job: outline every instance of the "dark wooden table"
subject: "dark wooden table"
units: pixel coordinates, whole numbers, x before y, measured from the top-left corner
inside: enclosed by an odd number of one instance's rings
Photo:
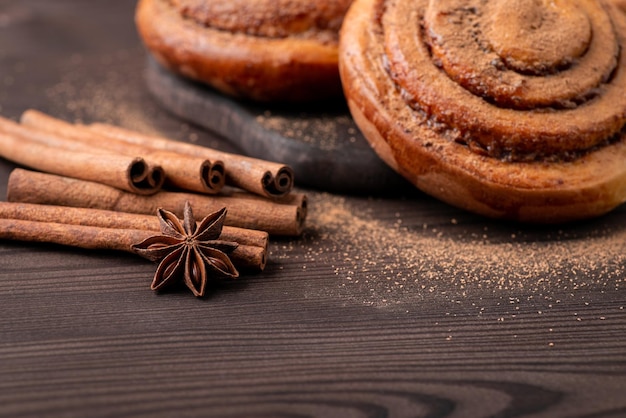
[[[184,292],[154,293],[148,289],[155,266],[131,255],[77,250],[69,247],[0,241],[0,416],[155,416],[486,417],[626,417],[626,206],[590,222],[550,227],[536,227],[491,221],[451,208],[416,191],[391,191],[389,196],[344,196],[306,189],[311,207],[305,235],[296,239],[273,239],[267,271],[215,286],[205,300]],[[154,102],[144,84],[145,54],[134,32],[132,1],[0,0],[0,114],[15,119],[26,108],[36,108],[68,120],[105,121],[233,151],[229,143],[169,115]],[[4,196],[12,163],[0,159],[0,195]]]

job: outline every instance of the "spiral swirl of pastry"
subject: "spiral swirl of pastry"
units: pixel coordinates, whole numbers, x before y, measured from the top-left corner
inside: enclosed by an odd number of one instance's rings
[[[626,20],[613,4],[600,0],[356,0],[345,20],[340,48],[340,69],[346,95],[356,121],[379,154],[393,167],[426,191],[451,203],[488,215],[534,221],[556,221],[583,218],[606,212],[626,199]],[[581,196],[583,190],[595,195]]]
[[[274,38],[293,36],[299,36],[305,38],[313,38],[317,37],[329,43],[337,44],[339,30],[350,1],[346,0],[338,0],[314,2],[308,1],[278,0],[219,0],[215,1],[199,0],[171,0],[173,5],[181,15],[213,28],[226,31],[243,33]]]
[[[139,0],[136,12],[136,23],[141,38],[148,49],[161,64],[176,73],[207,84],[224,93],[237,97],[263,101],[303,102],[341,96],[341,86],[338,71],[338,32],[351,0],[326,0],[315,2],[300,0],[261,0],[257,1],[239,0]]]
[[[626,112],[626,70],[615,73],[619,48],[617,36],[610,18],[602,6],[594,0],[569,1],[541,0],[478,2],[471,8],[465,0],[440,0],[425,3],[423,10],[413,6],[421,2],[400,1],[387,8],[382,21],[383,28],[403,27],[404,31],[390,30],[385,32],[385,46],[389,60],[389,73],[399,87],[437,120],[457,130],[461,141],[471,141],[490,155],[517,159],[536,155],[538,148],[546,155],[562,152],[585,150],[597,145],[618,132],[623,125]],[[613,88],[607,88],[609,79]],[[626,65],[623,55],[621,65]]]

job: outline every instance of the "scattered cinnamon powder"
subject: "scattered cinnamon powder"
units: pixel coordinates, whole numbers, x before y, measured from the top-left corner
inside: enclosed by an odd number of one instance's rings
[[[337,283],[330,291],[333,297],[354,300],[367,305],[406,307],[427,299],[459,305],[471,302],[469,309],[481,314],[490,304],[479,305],[483,295],[492,295],[491,303],[511,305],[510,314],[514,318],[521,303],[530,302],[539,309],[548,309],[565,298],[575,298],[579,290],[598,287],[603,292],[624,290],[626,276],[626,228],[611,229],[601,221],[589,224],[539,228],[499,223],[454,210],[425,197],[387,202],[381,199],[349,198],[322,193],[309,193],[309,232],[304,242],[291,244],[304,248],[303,269],[328,263],[330,270],[319,275],[333,274]],[[441,208],[451,214],[445,225],[428,223],[425,217],[441,223],[442,215]],[[292,258],[294,253],[284,248],[284,254],[274,253],[274,257]],[[398,207],[395,214],[383,213],[391,207]]]
[[[45,94],[48,100],[61,111],[71,114],[78,120],[90,120],[105,117],[108,122],[124,125],[134,129],[147,129],[151,126],[149,116],[143,109],[134,105],[143,89],[128,89],[119,87],[129,84],[142,86],[142,70],[124,71],[123,66],[128,67],[131,52],[127,50],[121,50],[114,54],[104,54],[96,60],[109,70],[90,77],[85,75],[84,67],[92,67],[94,58],[76,54],[72,56],[59,82],[45,90]]]
[[[214,135],[189,124],[176,119],[163,117],[166,112],[150,94],[146,86],[145,73],[145,61],[131,58],[135,55],[141,55],[145,53],[140,47],[126,49],[121,49],[113,53],[101,54],[96,57],[78,54],[74,54],[68,62],[62,64],[59,73],[63,75],[58,82],[45,89],[44,93],[50,105],[50,109],[40,109],[54,115],[75,122],[83,122],[88,123],[96,121],[120,126],[147,134],[161,135],[166,134],[174,139],[182,140],[231,151],[235,150]],[[155,120],[161,121],[156,129]],[[98,68],[92,72],[89,68]]]
[[[358,132],[352,119],[348,116],[347,111],[339,115],[327,114],[316,114],[288,115],[281,113],[273,113],[269,109],[262,114],[256,117],[256,121],[264,128],[280,133],[284,137],[315,146],[324,151],[331,151],[345,145],[346,137],[348,143],[354,143],[357,139]]]

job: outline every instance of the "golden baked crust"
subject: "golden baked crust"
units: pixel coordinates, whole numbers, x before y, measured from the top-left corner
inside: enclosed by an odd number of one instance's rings
[[[320,2],[296,1],[291,0],[250,2],[242,0],[221,1],[195,0],[140,0],[137,6],[135,20],[141,39],[158,62],[175,73],[207,84],[226,94],[259,101],[277,101],[300,102],[323,99],[341,95],[341,87],[337,66],[338,29],[349,4],[349,0],[328,0]]]
[[[452,204],[487,216],[533,222],[560,222],[593,217],[607,212],[626,201],[626,55],[618,52],[626,46],[626,19],[610,4],[583,0],[571,2],[567,9],[551,10],[552,5],[565,3],[537,0],[527,14],[539,16],[544,27],[521,13],[515,16],[510,7],[507,17],[514,21],[494,23],[494,19],[510,1],[480,2],[466,8],[455,0],[356,0],[345,19],[340,42],[340,72],[349,106],[356,122],[381,158],[425,192]],[[562,28],[571,27],[567,45],[538,52],[519,42],[520,30],[542,30],[551,38],[550,21]],[[597,65],[587,64],[591,56],[599,57]],[[507,33],[489,34],[494,26]],[[589,23],[590,31],[580,27],[580,21]],[[594,36],[603,37],[601,45],[595,45]],[[534,44],[547,41],[539,35]],[[602,21],[608,29],[595,27]]]
[[[626,13],[626,0],[612,0],[622,11]]]

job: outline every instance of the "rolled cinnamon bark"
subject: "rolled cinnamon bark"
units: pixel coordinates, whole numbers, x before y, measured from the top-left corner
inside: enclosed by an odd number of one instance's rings
[[[163,170],[158,165],[149,165],[143,158],[67,150],[48,145],[23,135],[8,134],[0,130],[0,156],[24,166],[47,172],[83,180],[97,181],[121,190],[143,195],[154,194],[161,188],[164,180]]]
[[[106,249],[132,252],[131,246],[159,233],[159,222],[156,216],[135,214],[93,209],[20,203],[0,202],[0,239],[8,239],[22,241],[47,242],[89,249]],[[232,227],[224,227],[219,239],[239,243],[238,247],[228,255],[236,266],[241,269],[263,271],[267,262],[268,237],[266,232]]]
[[[241,270],[258,271],[262,271],[265,269],[267,262],[267,248],[257,246],[240,244],[238,247],[229,254],[231,260],[236,267]]]
[[[160,165],[164,169],[166,176],[165,180],[170,187],[203,193],[214,194],[219,192],[225,183],[225,170],[223,162],[215,159],[208,159],[175,153],[132,144],[113,138],[102,136],[82,126],[77,126],[32,109],[24,112],[20,118],[23,125],[46,133],[39,133],[32,130],[22,129],[22,135],[36,137],[67,149],[88,147],[92,149],[101,149],[121,155],[141,155]],[[17,132],[22,126],[11,126],[12,131]]]
[[[0,219],[0,239],[15,240],[29,242],[52,243],[87,249],[94,249],[113,250],[131,252],[131,246],[144,240],[154,235],[154,231],[127,229],[107,228],[85,225],[78,225],[50,222],[42,222],[18,219]]]
[[[6,118],[0,116],[0,132],[19,137],[25,137],[51,147],[66,149],[72,151],[96,154],[107,154],[116,155],[116,153],[107,150],[103,148],[91,146],[89,144],[78,141],[70,140],[69,138],[60,136],[56,133],[42,130],[37,128],[21,124]]]
[[[16,169],[10,174],[7,190],[8,201],[66,206],[85,207],[133,213],[154,214],[158,208],[164,208],[182,217],[185,203],[189,201],[197,217],[201,218],[224,207],[228,209],[225,225],[265,231],[272,235],[296,236],[301,234],[305,219],[302,206],[277,203],[268,200],[250,199],[240,196],[236,197],[203,195],[190,193],[180,193],[163,191],[151,196],[141,196],[116,189],[102,184],[20,169]]]
[[[0,202],[0,218],[28,220],[32,221],[94,226],[103,228],[124,229],[134,229],[154,231],[160,231],[159,219],[154,215],[147,215],[89,208],[14,202]],[[229,226],[224,226],[219,239],[238,243],[242,245],[267,248],[269,241],[268,232]]]
[[[308,199],[306,193],[300,193],[292,192],[282,197],[278,197],[274,199],[274,202],[279,204],[286,205],[296,206],[300,208],[300,213],[301,217],[306,218],[308,211]],[[266,201],[264,197],[235,189],[225,188],[223,194],[223,196],[234,198],[239,198],[249,200],[251,201],[256,200],[261,202]]]
[[[345,18],[340,45],[340,71],[348,103],[354,119],[381,158],[425,192],[457,206],[492,217],[534,222],[562,222],[602,215],[626,201],[626,53],[626,19],[613,5],[605,1],[544,2],[432,0],[356,0]]]
[[[145,135],[122,128],[106,124],[97,123],[89,125],[89,128],[102,135],[155,150],[170,151],[201,158],[224,161],[227,168],[226,177],[226,184],[266,197],[279,198],[287,195],[292,189],[294,185],[294,174],[292,169],[287,165],[219,151],[205,147],[156,136]]]

